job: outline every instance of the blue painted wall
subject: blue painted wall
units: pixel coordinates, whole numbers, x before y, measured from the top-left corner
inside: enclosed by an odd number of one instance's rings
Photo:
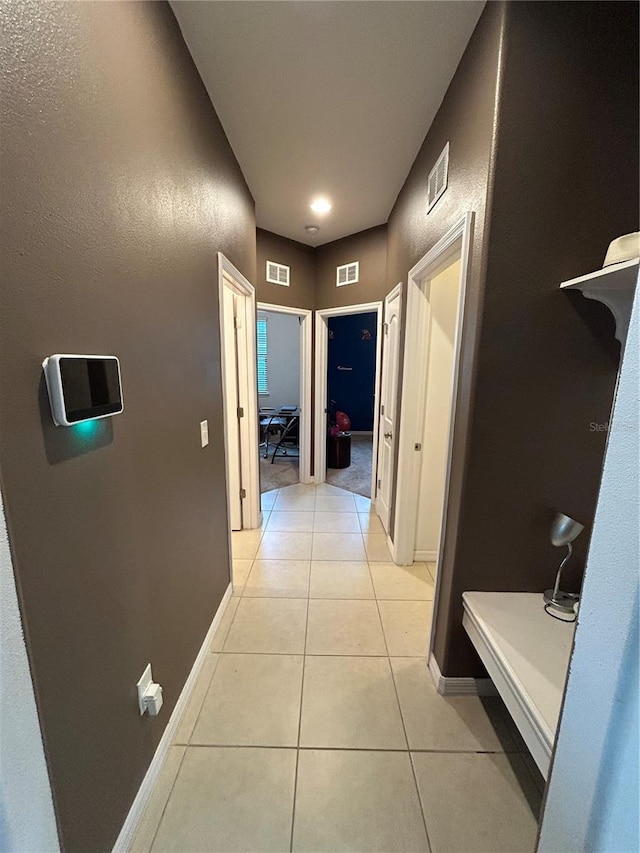
[[[352,431],[373,431],[376,345],[376,312],[364,314],[352,315],[329,318],[328,325],[329,334],[328,351],[328,401],[335,400],[337,404],[337,409],[350,415]],[[351,370],[339,370],[341,366]]]

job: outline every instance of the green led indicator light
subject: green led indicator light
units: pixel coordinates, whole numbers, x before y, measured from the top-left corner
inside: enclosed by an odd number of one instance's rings
[[[99,426],[97,419],[92,419],[75,424],[72,428],[77,435],[83,438],[92,438],[97,433]]]

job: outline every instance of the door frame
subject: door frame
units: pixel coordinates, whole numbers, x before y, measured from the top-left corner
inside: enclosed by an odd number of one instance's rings
[[[379,301],[326,309],[316,310],[315,343],[315,396],[314,419],[315,428],[314,467],[314,482],[319,483],[326,482],[326,420],[328,353],[328,318],[333,317],[375,312],[377,316],[376,325],[377,330],[374,393],[374,413],[372,455],[371,497],[372,506],[375,506],[377,478],[378,412],[382,339],[382,319],[383,303]]]
[[[381,360],[380,383],[380,404],[377,408],[378,430],[378,445],[375,452],[377,461],[380,459],[380,435],[379,424],[382,417],[381,412],[383,383],[386,377],[385,372],[385,360],[387,356],[387,347],[385,346],[382,352]],[[402,324],[402,307],[403,303],[402,282],[399,282],[385,297],[383,301],[383,306],[382,325],[386,335],[387,322],[385,312],[387,301],[399,296],[400,301],[399,306],[400,310],[399,315],[400,324]],[[395,466],[395,461],[397,457],[396,444],[394,441],[393,446],[393,454],[390,469],[392,479]],[[375,496],[372,500],[376,513],[380,515],[378,511],[378,503],[379,497],[376,481],[376,492]],[[398,375],[395,379],[399,379],[399,371],[401,351],[401,339],[398,340],[398,356],[397,371]],[[397,394],[398,387],[396,383],[396,402],[394,414],[394,424],[398,424],[398,417]],[[393,481],[391,484],[391,505],[388,510],[390,517],[393,510]],[[389,539],[389,534],[386,530],[387,539]],[[402,330],[402,326],[400,325],[400,334]]]
[[[460,257],[460,291],[454,345],[454,360],[451,391],[451,405],[442,516],[436,566],[436,580],[433,605],[433,614],[428,654],[432,655],[442,576],[442,559],[444,555],[447,512],[451,474],[452,451],[456,417],[465,307],[469,276],[474,217],[472,212],[467,212],[454,225],[410,271],[408,277],[405,342],[401,388],[402,405],[400,415],[398,455],[398,475],[396,480],[393,549],[394,562],[406,566],[413,562],[417,521],[416,512],[420,482],[421,466],[415,464],[416,443],[422,444],[426,398],[426,382],[429,346],[429,303],[425,296],[428,285],[433,278],[455,260]]]
[[[262,302],[257,302],[257,310],[299,316],[302,320],[300,327],[300,407],[301,411],[299,432],[300,438],[300,448],[299,471],[300,482],[305,484],[313,482],[311,471],[311,436],[312,414],[311,397],[312,375],[312,344],[313,312],[309,309],[302,309]]]
[[[241,474],[241,486],[247,494],[241,499],[242,515],[242,529],[259,528],[262,522],[260,501],[257,386],[256,301],[254,287],[230,261],[225,255],[218,252],[218,289],[221,379],[223,403],[226,407],[225,376],[225,351],[224,294],[225,278],[240,298],[238,312],[242,322],[238,337],[238,374],[239,404],[244,410],[244,416],[240,418]],[[228,452],[228,439],[223,428],[226,483],[229,479]]]

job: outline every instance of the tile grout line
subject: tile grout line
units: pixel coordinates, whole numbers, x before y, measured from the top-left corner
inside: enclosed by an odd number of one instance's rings
[[[417,777],[412,752],[413,751],[409,750],[409,758],[417,793],[418,799],[422,814],[427,838],[428,850],[432,851],[431,841],[428,830],[424,803],[417,780]]]
[[[210,677],[207,684],[206,690],[204,691],[202,700],[193,726],[190,733],[186,744],[183,745],[188,748],[198,723],[210,688],[219,665],[222,652],[209,652],[216,655],[216,660]],[[174,745],[179,745],[175,742],[174,740]]]
[[[407,750],[416,793],[421,812],[429,852],[432,848],[424,805],[421,796],[411,749],[409,745],[408,736],[406,730],[406,726],[403,715],[393,668],[389,659],[390,668],[400,712],[408,748]]]
[[[247,655],[284,656],[286,657],[295,656],[299,657],[304,655],[298,652],[252,651],[236,651],[223,650],[215,652],[211,654],[226,655]],[[307,653],[305,657],[352,657],[375,658],[386,658],[388,655],[378,653],[372,654],[368,654],[361,652],[357,654],[349,653],[340,653],[334,651],[325,653]],[[424,655],[410,655],[405,654],[392,656],[405,659],[414,660],[425,660]],[[304,599],[281,599],[265,599],[268,600],[296,600],[303,601]],[[328,601],[334,599],[311,599],[311,601]],[[373,601],[373,599],[358,599],[357,602],[366,601]],[[344,599],[335,599],[335,601],[344,601]],[[250,597],[246,600],[257,600]]]
[[[235,608],[228,628],[225,633],[224,638],[221,645],[220,653],[224,652],[225,646],[231,630],[235,621],[236,616],[242,599],[242,593],[238,596],[234,596],[238,598],[238,602]],[[232,598],[234,597],[232,594]],[[244,592],[244,586],[243,589]]]
[[[352,752],[368,752],[405,754],[409,753],[418,754],[463,755],[491,755],[502,756],[513,755],[523,758],[523,753],[505,753],[499,750],[477,750],[417,749],[369,747],[319,746],[303,746],[276,744],[217,743],[206,743],[192,742],[188,744],[173,744],[173,746],[183,747],[190,749],[267,749],[307,751]]]
[[[402,599],[394,598],[376,597],[374,593],[374,596],[366,598],[365,597],[323,596],[279,595],[254,595],[245,597],[255,600],[295,600],[304,601],[308,599],[314,601],[338,601],[345,602],[349,601],[353,602],[374,601],[397,603],[417,603],[426,604],[433,603],[433,599],[411,598]],[[273,560],[272,562],[301,562],[305,563],[322,562],[365,562],[363,561],[310,561],[306,559],[293,561],[279,560]],[[424,653],[416,655],[412,655],[402,654],[390,656],[393,657],[417,657],[424,658],[427,656]],[[231,596],[237,598],[243,597],[239,594]],[[260,561],[263,562],[270,562],[272,561]]]
[[[246,579],[238,596],[240,599],[244,598],[246,588],[254,567],[256,560],[255,556],[251,561],[251,564]],[[235,611],[234,613],[234,619],[235,617]],[[240,603],[239,601],[238,607]],[[236,610],[237,613],[237,607]]]
[[[377,596],[376,596],[375,601],[387,652],[387,661],[389,668],[396,698],[397,705],[401,720],[407,746],[407,753],[410,764],[415,789],[422,817],[425,834],[429,851],[431,851],[431,843],[426,819],[425,812],[420,794],[416,773],[411,754],[407,731],[394,673],[389,652],[386,635],[384,629]],[[373,585],[373,576],[370,577]],[[374,587],[374,594],[376,594],[375,585]],[[370,575],[371,570],[369,566]]]
[[[163,819],[171,797],[173,793],[178,777],[187,753],[188,745],[185,745],[184,750],[174,777],[167,797],[164,804],[151,841],[148,848],[148,853],[152,852]]]
[[[302,675],[300,699],[296,753],[293,793],[292,815],[291,820],[290,853],[293,851],[297,789],[298,774],[300,747],[301,725],[304,691],[304,682],[306,666],[306,657],[308,630],[310,594],[310,570],[309,573],[307,587],[307,601],[302,666]]]
[[[327,657],[344,658],[354,657],[371,659],[388,657],[384,653],[368,654],[362,652],[356,653],[340,653],[333,651],[324,653],[309,653],[304,657],[319,657],[323,658]],[[228,650],[223,652],[218,652],[215,654],[234,655],[244,655],[276,657],[280,656],[289,657],[294,656],[301,657],[301,653],[269,652],[230,651]],[[424,656],[414,656],[402,655],[397,657],[405,660],[418,661],[424,661]],[[508,751],[514,753],[519,753],[518,749]]]

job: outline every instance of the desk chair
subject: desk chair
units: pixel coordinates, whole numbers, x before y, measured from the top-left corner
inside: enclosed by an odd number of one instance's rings
[[[273,464],[279,451],[283,451],[281,455],[286,456],[290,455],[288,450],[299,449],[299,427],[300,411],[297,406],[282,406],[278,411],[276,417],[272,420],[281,422],[278,441],[272,442],[267,434],[266,441],[265,458],[268,458],[269,447],[274,446],[271,462]]]
[[[259,447],[264,449],[264,459],[268,458],[270,439],[271,435],[281,434],[287,424],[286,418],[279,416],[279,411],[271,407],[261,407],[259,410]]]

